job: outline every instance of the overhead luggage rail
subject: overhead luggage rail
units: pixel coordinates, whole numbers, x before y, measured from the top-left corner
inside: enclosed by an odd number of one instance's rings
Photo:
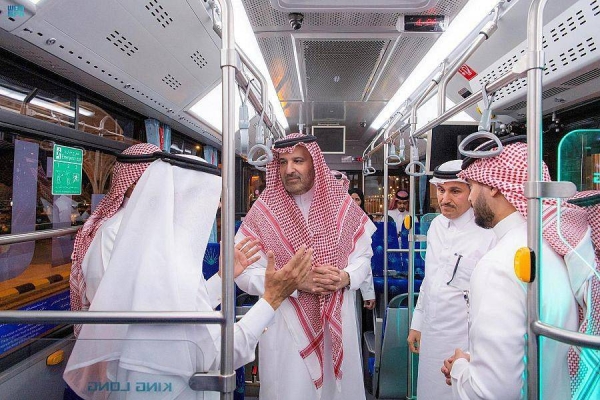
[[[462,111],[482,100],[483,94],[481,90],[474,93],[466,99],[448,110],[441,115],[434,119],[415,131],[413,135],[418,138],[424,137],[428,131],[435,127],[436,127]],[[512,70],[491,83],[487,85],[487,92],[494,92],[516,80],[523,77],[527,74],[527,60],[524,58],[514,65]],[[378,151],[383,147],[383,143],[381,143],[365,154],[367,158]],[[389,137],[389,140],[392,140],[400,134],[396,133]]]

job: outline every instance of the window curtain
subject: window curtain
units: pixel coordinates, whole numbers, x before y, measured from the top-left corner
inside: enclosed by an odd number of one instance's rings
[[[159,147],[166,152],[170,152],[171,142],[171,129],[169,125],[160,123],[160,121],[153,119],[146,119],[145,122],[146,134],[147,142],[155,145]]]
[[[203,149],[203,157],[207,162],[212,164],[216,166],[218,165],[217,151],[213,146],[205,145]],[[215,221],[209,238],[209,242],[217,242],[217,234],[216,219]]]

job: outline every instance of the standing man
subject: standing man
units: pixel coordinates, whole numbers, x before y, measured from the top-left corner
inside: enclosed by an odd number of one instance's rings
[[[70,302],[72,311],[79,311],[88,309],[97,287],[107,267],[114,244],[115,239],[129,198],[136,183],[151,163],[141,163],[131,164],[116,162],[114,166],[110,189],[87,220],[84,225],[76,234],[73,253],[70,280]],[[141,143],[132,146],[123,151],[123,155],[146,155],[161,151],[157,146],[147,143]],[[75,334],[79,334],[80,325],[75,325]]]
[[[473,206],[476,222],[480,226],[493,231],[497,238],[497,245],[480,260],[471,278],[469,346],[469,355],[458,348],[453,356],[445,361],[441,371],[446,375],[446,382],[452,385],[454,397],[462,399],[522,399],[524,388],[524,379],[527,313],[527,285],[517,278],[514,271],[514,259],[517,249],[527,246],[527,203],[524,194],[524,184],[527,180],[527,146],[524,142],[505,145],[499,156],[463,163],[463,171],[457,175],[471,184],[470,202]],[[594,253],[585,211],[577,207],[562,206],[560,228],[568,243],[563,241],[558,233],[556,204],[546,200],[543,211],[543,244],[541,270],[535,279],[541,279],[540,304],[540,318],[543,322],[572,331],[578,328],[578,303],[583,306],[589,280],[593,276]],[[567,357],[570,345],[543,338],[540,347],[543,385],[540,385],[540,399],[571,399],[570,381]],[[542,170],[544,182],[551,180],[545,163]]]
[[[264,400],[365,399],[355,302],[355,292],[368,275],[372,253],[370,243],[375,227],[368,217],[355,203],[329,170],[314,137],[300,134],[293,134],[275,143],[272,162],[267,166],[267,186],[246,217],[236,237],[236,241],[248,236],[260,240],[264,251],[274,251],[278,269],[304,244],[314,249],[312,270],[296,295],[285,300],[277,311],[274,322],[260,339],[259,364],[261,381],[260,398]],[[243,272],[235,281],[241,289],[253,295],[263,295],[266,259],[263,252],[262,258]]]
[[[465,180],[457,177],[462,161],[453,159],[435,168],[431,182],[436,188],[437,198],[442,214],[433,219],[427,234],[426,270],[411,324],[411,328],[407,339],[411,352],[419,354],[417,392],[420,400],[432,400],[452,398],[452,389],[439,378],[439,367],[447,355],[452,353],[456,348],[465,348],[468,344],[468,308],[464,296],[469,289],[470,277],[478,260],[495,244],[495,234],[476,225],[473,211],[468,200],[470,189]]]
[[[404,220],[407,215],[410,215],[409,210],[409,193],[403,190],[400,190],[395,193],[395,196],[390,203],[388,212],[388,216],[392,218],[396,222],[397,235],[399,238],[402,231]]]
[[[207,281],[203,278],[200,260],[205,250],[221,194],[221,179],[217,168],[196,157],[161,154],[146,170],[139,180],[126,208],[106,270],[91,302],[89,311],[213,311],[213,303]],[[84,324],[73,350],[63,376],[71,388],[84,399],[102,399],[116,397],[122,399],[219,399],[219,392],[198,393],[190,388],[189,379],[196,372],[214,371],[220,366],[220,326],[205,324],[112,324]],[[264,295],[234,327],[233,351],[234,369],[253,360],[258,339],[275,315],[275,311],[306,277],[310,269],[313,250],[302,246],[276,272],[274,252],[268,252]],[[236,246],[236,264],[240,255],[250,263],[253,259],[252,242],[249,248]],[[134,162],[148,163],[152,161],[140,156]]]

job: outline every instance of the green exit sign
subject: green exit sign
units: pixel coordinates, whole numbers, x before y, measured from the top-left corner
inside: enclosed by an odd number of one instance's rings
[[[83,150],[66,146],[54,145],[53,152],[52,192],[53,195],[80,195],[82,188],[82,172]]]
[[[600,172],[595,172],[593,175],[593,183],[596,184],[600,184]]]

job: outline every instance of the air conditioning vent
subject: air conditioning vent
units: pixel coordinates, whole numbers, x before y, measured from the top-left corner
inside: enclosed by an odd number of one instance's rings
[[[543,46],[546,60],[543,76],[543,99],[549,102],[545,107],[554,109],[557,105],[554,96],[562,92],[560,106],[565,107],[578,98],[589,96],[594,89],[591,84],[587,89],[581,84],[599,78],[600,72],[597,66],[600,61],[600,52],[597,48],[597,43],[600,39],[597,27],[600,22],[598,14],[594,12],[594,7],[598,7],[599,0],[580,0],[574,4],[544,26]],[[512,114],[526,106],[525,102],[527,82],[524,77],[497,91],[493,105],[494,110],[498,113]],[[506,74],[518,60],[526,56],[526,42],[525,40],[495,63],[482,72],[480,76],[470,82],[473,92],[477,91],[486,83],[493,81]]]
[[[135,52],[139,50],[138,47],[135,46],[122,35],[118,31],[114,30],[113,32],[109,34],[106,38],[111,43],[129,56],[131,57]]]
[[[145,7],[163,28],[166,28],[169,24],[173,22],[173,20],[168,13],[163,7],[157,0],[153,0],[148,3]]]
[[[190,57],[197,66],[198,64],[198,67],[202,68],[206,66],[208,62],[207,61],[200,52],[199,50],[196,50]]]
[[[590,71],[562,83],[563,86],[576,86],[597,78],[600,77],[600,68],[597,68]]]
[[[163,82],[174,90],[177,90],[181,85],[181,83],[170,74],[166,74],[168,75],[161,79]]]

